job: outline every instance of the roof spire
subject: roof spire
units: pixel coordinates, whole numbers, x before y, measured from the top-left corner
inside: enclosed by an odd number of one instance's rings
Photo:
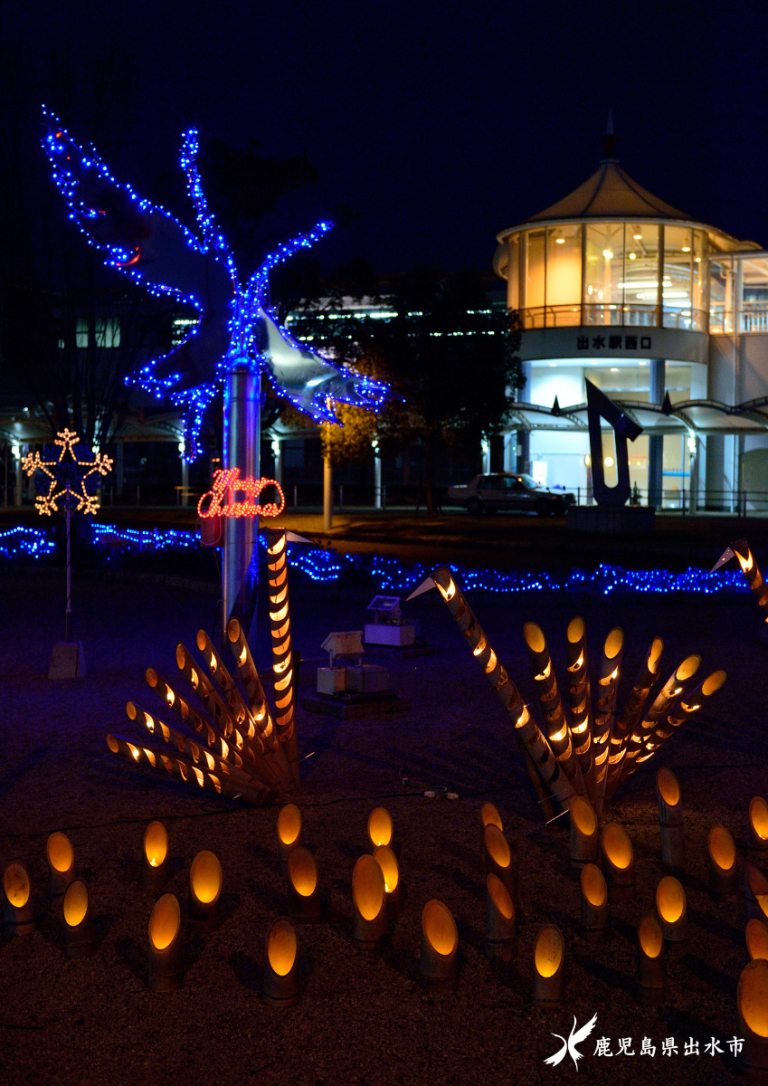
[[[617,138],[614,133],[613,116],[612,109],[609,107],[607,122],[606,132],[603,138],[603,144],[605,157],[604,161],[614,160]]]

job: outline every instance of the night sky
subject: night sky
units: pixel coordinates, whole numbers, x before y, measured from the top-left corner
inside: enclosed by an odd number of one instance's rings
[[[329,266],[362,255],[381,273],[395,273],[422,262],[490,269],[496,234],[571,191],[597,168],[608,108],[612,107],[619,139],[617,154],[626,170],[652,192],[699,219],[768,247],[768,99],[765,74],[768,6],[761,3],[526,3],[384,2],[262,3],[153,1],[38,3],[6,0],[1,7],[5,75],[4,111],[35,110],[41,100],[58,110],[76,139],[91,140],[95,109],[104,108],[103,80],[109,80],[109,108],[120,115],[120,136],[108,159],[116,174],[141,191],[155,172],[176,169],[181,128],[195,123],[203,141],[215,135],[234,145],[256,136],[268,154],[283,156],[305,151],[320,173],[321,185],[295,199],[290,226],[303,230],[343,201],[359,216],[320,245]],[[30,145],[40,133],[30,124]]]

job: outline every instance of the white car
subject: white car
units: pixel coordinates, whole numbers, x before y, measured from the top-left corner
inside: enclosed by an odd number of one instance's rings
[[[534,512],[541,516],[564,515],[568,505],[575,503],[575,495],[567,492],[553,492],[544,488],[529,475],[504,472],[477,475],[468,485],[450,487],[447,492],[448,500],[464,505],[469,513],[478,515],[484,512],[491,514],[500,509]]]

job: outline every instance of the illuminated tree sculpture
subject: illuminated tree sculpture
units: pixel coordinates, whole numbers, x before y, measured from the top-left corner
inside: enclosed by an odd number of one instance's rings
[[[100,506],[98,488],[100,481],[112,468],[112,460],[99,452],[95,453],[83,446],[77,434],[66,429],[57,434],[54,445],[45,449],[42,457],[38,450],[23,458],[22,467],[29,478],[38,475],[42,492],[37,495],[35,504],[39,514],[49,516],[55,512],[60,513],[66,521],[66,599],[65,642],[70,642],[71,630],[71,517],[75,514],[95,515]]]

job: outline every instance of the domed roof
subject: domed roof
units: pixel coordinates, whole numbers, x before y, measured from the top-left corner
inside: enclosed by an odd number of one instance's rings
[[[644,218],[693,221],[690,216],[654,196],[632,179],[620,166],[616,159],[604,159],[595,173],[571,193],[556,203],[531,217],[529,222],[569,219]]]

